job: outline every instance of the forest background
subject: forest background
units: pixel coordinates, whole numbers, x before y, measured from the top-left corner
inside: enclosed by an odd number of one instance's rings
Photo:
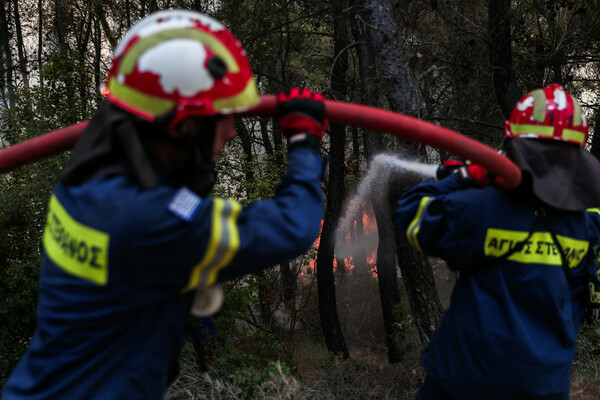
[[[92,117],[101,99],[100,91],[114,46],[131,25],[152,11],[171,8],[196,10],[216,17],[232,30],[247,50],[261,94],[272,94],[281,86],[301,86],[322,92],[326,98],[380,107],[438,124],[497,148],[502,141],[504,123],[516,101],[527,92],[556,81],[582,102],[591,126],[589,149],[597,158],[600,154],[600,135],[592,134],[600,119],[600,0],[300,0],[218,0],[2,0],[0,10],[0,138],[4,147]],[[433,165],[451,156],[422,144],[355,128],[331,125],[321,150],[329,160],[329,173],[323,186],[327,201],[320,239],[309,254],[253,276],[225,285],[225,306],[213,317],[218,335],[207,335],[208,321],[190,319],[194,329],[183,351],[181,377],[168,391],[167,398],[188,399],[217,398],[361,399],[412,398],[424,377],[417,358],[439,323],[455,278],[440,260],[426,258],[407,247],[391,222],[390,207],[403,191],[425,177],[383,167],[364,201],[355,206],[359,211],[339,241],[338,222],[347,216],[347,207],[362,178],[373,165],[376,154],[385,153]],[[41,243],[47,201],[68,156],[68,151],[0,176],[0,386],[23,353],[34,330]],[[286,163],[286,149],[274,121],[247,117],[237,122],[239,137],[228,145],[218,166],[220,181],[213,193],[248,203],[273,195]],[[600,399],[600,330],[597,323],[581,330],[574,364],[571,399]]]

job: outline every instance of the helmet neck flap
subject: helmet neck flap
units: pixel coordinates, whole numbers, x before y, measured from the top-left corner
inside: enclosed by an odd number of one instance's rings
[[[191,151],[191,157],[184,167],[170,173],[169,178],[169,183],[178,186],[185,186],[201,196],[206,196],[209,194],[217,180],[217,174],[212,156],[216,132],[216,127],[219,117],[217,116],[208,116],[203,118],[202,131],[200,135],[194,135],[184,132],[183,136],[179,138],[171,138],[171,137],[160,139],[185,151]]]
[[[212,151],[218,117],[206,117],[202,133],[195,138],[190,134],[178,139],[169,138],[161,129],[168,127],[168,122],[152,123],[139,119],[124,111],[110,102],[105,101],[86,128],[73,150],[71,156],[60,177],[60,182],[66,186],[78,186],[100,176],[127,175],[145,190],[154,188],[162,183],[174,186],[186,186],[203,197],[207,195],[215,184],[217,176],[212,159]],[[167,173],[165,169],[157,166],[157,162],[149,153],[144,143],[145,140],[158,140],[192,152],[192,156],[183,168]]]

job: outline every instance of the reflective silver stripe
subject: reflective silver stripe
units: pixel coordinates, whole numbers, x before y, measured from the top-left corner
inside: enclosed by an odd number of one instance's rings
[[[418,242],[417,238],[420,228],[422,217],[426,209],[429,204],[433,199],[430,197],[423,197],[420,201],[419,206],[414,218],[408,226],[406,236],[411,246],[422,252],[422,250]]]
[[[218,271],[224,267],[230,262],[239,249],[240,241],[236,221],[242,207],[239,203],[233,200],[227,200],[216,197],[213,201],[213,208],[210,238],[204,255],[202,259],[194,268],[191,273],[189,282],[184,291],[192,290],[199,285],[212,285],[216,280]]]

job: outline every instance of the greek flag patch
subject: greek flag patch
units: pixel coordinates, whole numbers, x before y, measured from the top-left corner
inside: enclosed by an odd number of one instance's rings
[[[168,208],[173,214],[182,219],[186,221],[190,221],[194,216],[197,211],[202,200],[198,195],[186,187],[182,187],[176,194],[169,204]]]

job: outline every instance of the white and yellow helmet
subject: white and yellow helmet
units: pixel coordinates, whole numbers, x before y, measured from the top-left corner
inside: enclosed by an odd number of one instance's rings
[[[131,28],[115,49],[113,62],[108,74],[105,93],[110,101],[129,112],[151,122],[161,115],[173,112],[172,126],[189,116],[203,116],[238,113],[258,104],[259,98],[256,85],[246,53],[239,42],[224,25],[209,16],[191,11],[169,10],[154,13],[143,19]]]

